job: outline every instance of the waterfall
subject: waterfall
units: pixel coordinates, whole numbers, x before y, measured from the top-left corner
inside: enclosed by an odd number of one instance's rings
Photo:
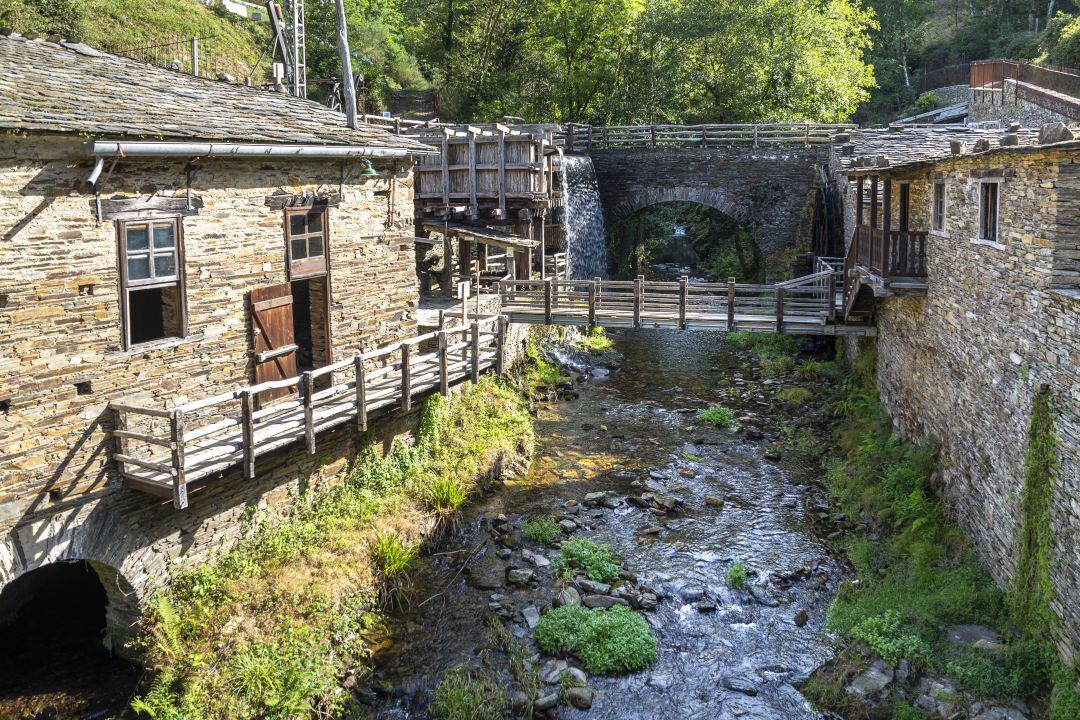
[[[568,277],[572,279],[588,279],[607,276],[608,266],[605,229],[596,175],[591,158],[579,156],[565,155],[562,159],[561,183],[564,206],[564,222],[567,252]]]

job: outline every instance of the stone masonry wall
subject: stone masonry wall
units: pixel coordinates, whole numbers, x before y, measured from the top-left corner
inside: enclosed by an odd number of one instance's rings
[[[1008,79],[1004,84],[1004,89],[995,91],[974,89],[970,90],[968,122],[1000,121],[1003,123],[1018,122],[1025,127],[1039,127],[1043,124],[1053,122],[1063,122],[1067,124],[1075,121],[1075,119],[1024,98],[1016,98],[1016,82]]]
[[[382,177],[362,179],[358,162],[279,160],[205,159],[188,167],[186,161],[122,159],[108,178],[102,197],[183,196],[187,183],[204,204],[198,215],[183,218],[188,324],[186,337],[122,349],[117,272],[117,238],[113,222],[96,222],[92,199],[74,194],[71,187],[88,175],[91,164],[79,153],[79,143],[61,138],[0,138],[0,448],[0,587],[27,570],[59,559],[88,559],[120,573],[112,605],[121,616],[128,592],[139,598],[162,580],[166,559],[180,557],[193,562],[235,537],[246,506],[287,504],[311,479],[332,476],[352,453],[353,437],[348,429],[319,440],[317,456],[298,450],[259,460],[254,483],[232,473],[191,494],[191,508],[181,513],[152,496],[122,487],[110,460],[111,398],[165,408],[253,383],[247,292],[255,288],[287,281],[282,211],[265,206],[265,197],[279,193],[343,192],[342,204],[329,210],[332,353],[336,360],[414,334],[417,290],[412,243],[412,174],[400,161],[375,163]]]
[[[827,147],[768,147],[621,149],[594,149],[590,153],[594,163],[606,222],[610,226],[651,205],[673,201],[697,202],[719,210],[743,224],[750,232],[764,255],[775,261],[784,250],[797,245],[810,234],[810,212],[819,180],[817,167],[827,161]]]
[[[1053,391],[1060,469],[1050,511],[1056,565],[1052,574],[1058,596],[1052,608],[1063,621],[1062,651],[1067,657],[1080,658],[1080,416],[1080,303],[1075,290],[1052,289],[1056,247],[1075,240],[1075,208],[1066,201],[1077,191],[1076,153],[1055,152],[952,159],[920,173],[892,173],[895,182],[912,181],[911,228],[930,228],[931,183],[936,176],[946,181],[946,229],[928,235],[928,292],[926,298],[889,298],[881,302],[877,322],[877,380],[881,398],[902,438],[939,443],[945,497],[978,553],[1001,587],[1010,587],[1018,558],[1020,526],[1019,501],[1023,483],[1026,434],[1034,395],[1046,384]],[[1001,172],[999,243],[977,242],[980,173]]]

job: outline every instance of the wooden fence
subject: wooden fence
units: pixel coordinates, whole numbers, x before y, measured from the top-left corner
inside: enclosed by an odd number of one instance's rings
[[[501,316],[487,316],[459,325],[404,340],[283,380],[258,384],[165,409],[117,401],[109,404],[115,418],[113,458],[128,486],[171,499],[178,510],[188,505],[188,484],[240,465],[246,478],[254,479],[256,457],[303,440],[309,453],[315,453],[318,435],[351,422],[364,431],[371,413],[391,408],[409,410],[416,399],[435,391],[446,394],[450,386],[467,379],[477,380],[483,371],[492,368],[501,373],[506,322]],[[263,393],[281,389],[291,390],[289,397],[261,406],[258,400]]]

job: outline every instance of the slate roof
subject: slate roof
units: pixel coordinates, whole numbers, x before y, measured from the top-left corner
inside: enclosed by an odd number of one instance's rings
[[[120,139],[195,140],[246,143],[376,146],[423,153],[433,149],[410,138],[399,136],[381,127],[364,124],[353,130],[346,126],[345,116],[320,104],[279,93],[226,82],[199,78],[99,51],[81,44],[26,39],[14,34],[0,39],[0,129],[50,133],[68,133]]]
[[[1030,128],[1011,130],[1007,128],[979,128],[956,125],[942,126],[898,126],[855,130],[850,132],[847,139],[839,138],[834,148],[842,174],[865,174],[930,163],[955,157],[950,147],[951,141],[962,141],[965,145],[965,157],[986,153],[1033,150],[1039,147],[1073,147],[1076,141],[1038,146],[1039,130]],[[1013,133],[1017,138],[1017,145],[1002,145],[1002,138]],[[976,151],[976,143],[983,139],[990,145],[987,149]]]

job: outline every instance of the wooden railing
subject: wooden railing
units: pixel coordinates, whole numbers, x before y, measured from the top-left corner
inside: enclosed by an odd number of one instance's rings
[[[511,322],[564,325],[583,325],[611,327],[698,329],[816,334],[868,334],[872,329],[861,327],[845,328],[831,324],[836,312],[836,271],[829,269],[783,283],[768,285],[736,283],[733,277],[726,283],[692,282],[685,276],[676,281],[647,281],[641,276],[629,281],[602,280],[508,280],[500,283],[500,295],[504,312]]]
[[[188,506],[187,483],[223,472],[239,464],[248,480],[255,477],[255,458],[301,440],[310,454],[316,451],[317,435],[350,422],[365,431],[370,414],[388,407],[410,410],[415,399],[433,391],[447,393],[450,386],[465,379],[477,380],[482,372],[492,367],[501,373],[506,322],[502,316],[488,316],[372,350],[284,380],[262,383],[165,409],[117,401],[109,404],[115,419],[113,435],[117,447],[112,457],[129,486],[171,499],[179,510]],[[289,397],[261,406],[258,399],[265,392],[285,388],[292,392]]]
[[[681,147],[720,147],[739,145],[756,147],[770,145],[810,145],[830,143],[837,132],[853,129],[855,125],[795,123],[756,124],[662,125],[612,126],[596,126],[571,123],[565,126],[563,135],[565,148],[570,151],[585,152],[595,149]]]
[[[923,231],[915,231],[885,230],[860,224],[856,229],[852,245],[854,255],[849,254],[855,265],[860,265],[867,268],[882,278],[901,277],[921,278],[926,276],[926,257],[925,252],[927,233]]]

